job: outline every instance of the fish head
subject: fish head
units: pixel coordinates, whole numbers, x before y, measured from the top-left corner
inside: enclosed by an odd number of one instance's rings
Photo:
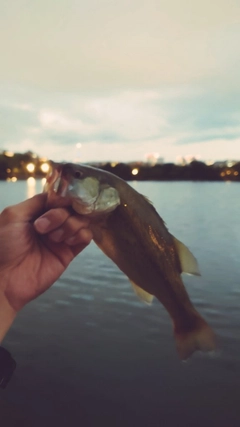
[[[51,162],[51,165],[49,173],[46,178],[46,183],[44,188],[44,192],[48,192],[48,204],[52,207],[67,206],[71,205],[76,212],[83,215],[96,216],[106,214],[114,210],[120,203],[120,197],[118,192],[114,185],[112,176],[104,171],[84,165],[65,163],[57,163]]]

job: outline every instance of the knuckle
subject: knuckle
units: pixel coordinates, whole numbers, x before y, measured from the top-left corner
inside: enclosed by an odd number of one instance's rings
[[[2,220],[6,221],[10,221],[16,218],[16,210],[13,206],[9,206],[9,207],[4,208],[2,212],[1,213]]]

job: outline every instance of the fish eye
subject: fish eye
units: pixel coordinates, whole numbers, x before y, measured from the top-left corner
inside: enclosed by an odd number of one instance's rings
[[[83,173],[79,171],[76,171],[74,172],[74,176],[76,179],[80,179],[83,175]]]

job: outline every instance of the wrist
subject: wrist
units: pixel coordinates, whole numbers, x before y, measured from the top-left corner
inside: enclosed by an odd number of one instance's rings
[[[0,345],[6,334],[10,328],[17,314],[17,311],[13,309],[13,308],[9,303],[5,295],[0,292]]]

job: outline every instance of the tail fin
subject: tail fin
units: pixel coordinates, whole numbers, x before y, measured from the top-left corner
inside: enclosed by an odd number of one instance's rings
[[[201,316],[197,312],[194,320],[195,327],[188,330],[180,330],[175,328],[175,337],[177,350],[181,359],[185,360],[198,350],[205,352],[214,351],[216,348],[216,338],[214,332]]]

